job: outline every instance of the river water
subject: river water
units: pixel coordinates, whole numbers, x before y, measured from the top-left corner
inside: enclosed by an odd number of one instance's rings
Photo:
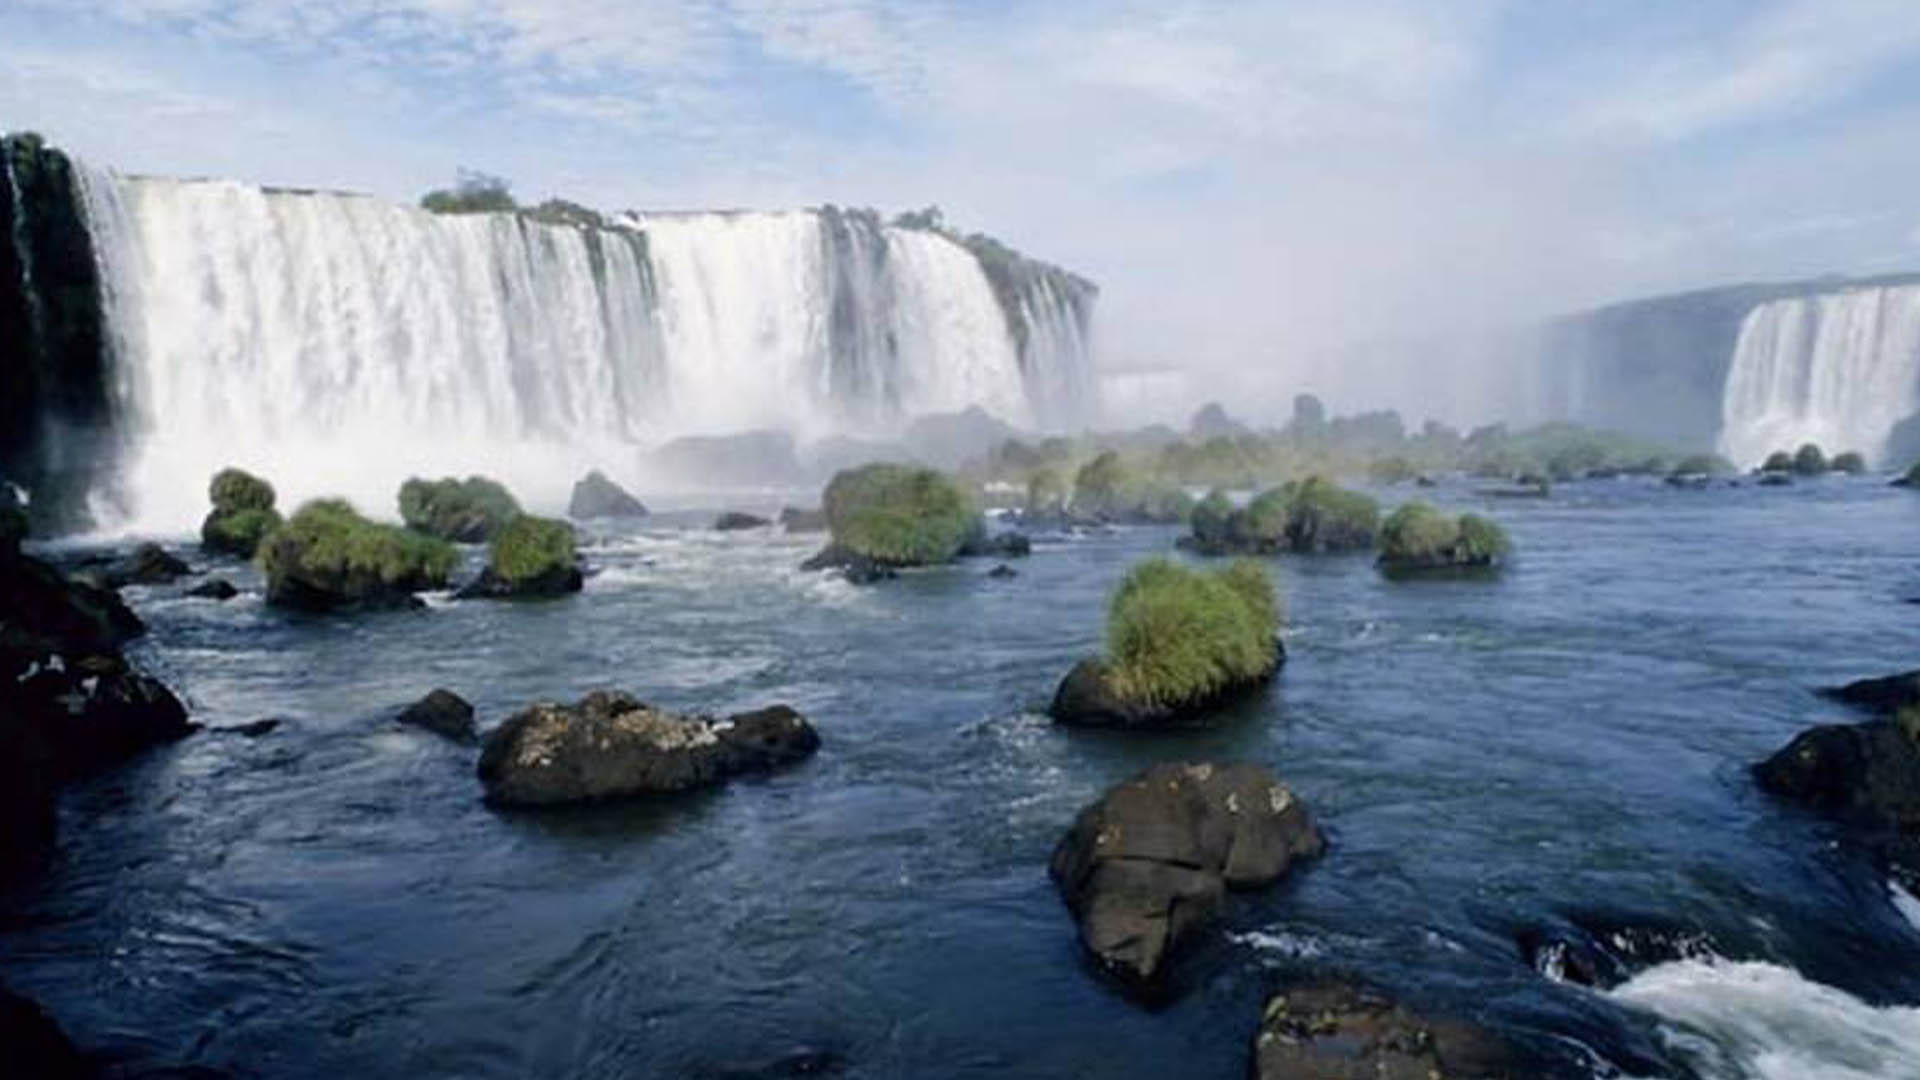
[[[1492,506],[1519,550],[1498,581],[1388,582],[1363,558],[1275,559],[1290,611],[1289,662],[1274,688],[1200,730],[1158,736],[1056,729],[1038,712],[1071,662],[1096,647],[1105,597],[1131,561],[1173,547],[1169,528],[1042,538],[1012,581],[966,563],[863,589],[794,569],[818,538],[705,531],[710,510],[663,514],[627,530],[587,526],[585,556],[598,571],[578,597],[533,605],[436,600],[421,612],[316,619],[265,610],[248,567],[216,565],[249,592],[226,605],[180,596],[187,584],[126,591],[153,631],[138,651],[211,729],[67,795],[61,861],[44,880],[0,898],[0,971],[127,1072],[192,1063],[247,1077],[840,1076],[1240,1077],[1263,996],[1289,977],[1358,975],[1418,1005],[1467,1014],[1557,1061],[1566,1076],[1920,1077],[1920,910],[1832,824],[1769,800],[1746,769],[1810,723],[1847,715],[1812,695],[1817,685],[1914,667],[1920,498],[1869,477],[1786,487],[1674,491],[1640,480],[1590,482]],[[1078,807],[1155,760],[1246,759],[1273,766],[1328,830],[1330,853],[1274,890],[1235,899],[1214,939],[1183,958],[1178,1001],[1154,1011],[1128,1003],[1088,968],[1044,866]],[[808,764],[707,794],[572,813],[501,813],[482,806],[473,750],[393,723],[398,707],[441,684],[473,700],[485,728],[527,703],[613,686],[671,708],[728,711],[787,701],[815,721],[825,746]],[[1539,928],[1657,944],[1611,992],[1570,986],[1538,972],[1516,942]],[[265,717],[284,721],[259,739],[218,730]],[[1466,488],[1442,488],[1439,502],[1476,505]]]

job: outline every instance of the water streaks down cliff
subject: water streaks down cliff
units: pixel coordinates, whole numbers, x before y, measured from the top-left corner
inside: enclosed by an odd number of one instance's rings
[[[266,470],[297,495],[341,488],[381,505],[408,471],[485,469],[555,488],[587,465],[634,461],[635,448],[683,434],[781,428],[802,436],[891,433],[915,415],[980,405],[1016,424],[1070,424],[1092,408],[1090,332],[1095,289],[1080,278],[982,241],[884,223],[873,213],[825,210],[628,216],[605,228],[541,222],[520,214],[437,215],[352,194],[265,189],[241,183],[124,177],[82,170],[72,189],[97,270],[100,386],[124,418],[126,493],[137,525],[172,528],[192,521],[205,475],[229,462]]]
[[[1753,308],[1741,325],[1725,387],[1721,450],[1732,460],[1750,466],[1772,452],[1814,441],[1830,451],[1856,449],[1880,459],[1889,452],[1888,440],[1900,422],[1920,410],[1920,284],[1850,289],[1818,295],[1774,300]]]

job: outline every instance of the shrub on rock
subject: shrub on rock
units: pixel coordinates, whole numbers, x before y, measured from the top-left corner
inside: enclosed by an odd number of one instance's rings
[[[981,529],[981,519],[970,498],[949,476],[929,468],[892,464],[873,464],[837,473],[824,490],[823,505],[834,548],[848,556],[883,567],[932,565],[951,561]]]
[[[556,596],[582,590],[584,577],[579,567],[574,530],[567,522],[521,514],[497,529],[489,543],[488,561],[479,578],[459,591],[458,598],[523,598]]]
[[[451,477],[431,481],[412,477],[401,486],[398,499],[402,520],[409,529],[444,540],[475,544],[489,539],[494,532],[521,513],[521,508],[509,491],[498,482],[476,475],[463,480]]]
[[[1216,488],[1194,506],[1189,516],[1189,527],[1196,544],[1203,547],[1226,546],[1229,534],[1229,527],[1237,509],[1224,490]]]
[[[1792,463],[1793,471],[1802,475],[1819,475],[1828,471],[1828,461],[1823,451],[1814,443],[1805,443],[1795,452]]]
[[[415,592],[444,587],[457,555],[446,542],[364,519],[346,501],[329,499],[310,502],[264,540],[257,560],[267,580],[266,599],[270,605],[313,611],[354,610],[413,606]]]
[[[1786,451],[1782,450],[1769,454],[1762,464],[1760,469],[1762,473],[1789,472],[1794,471],[1795,463],[1794,456]]]
[[[626,694],[601,691],[590,694],[572,706],[541,702],[513,716],[487,736],[478,768],[488,802],[503,806],[547,806],[596,802],[681,791],[715,784],[742,773],[768,770],[808,758],[819,747],[819,736],[802,716],[782,705],[717,719],[701,716],[683,716],[645,705]]]
[[[1123,460],[1116,451],[1105,451],[1081,468],[1076,475],[1070,505],[1073,514],[1117,523],[1158,524],[1185,522],[1193,507],[1193,499],[1176,485],[1148,475]]]
[[[1244,559],[1214,571],[1194,571],[1159,557],[1134,566],[1109,603],[1104,657],[1078,663],[1057,689],[1049,714],[1061,722],[1128,727],[1163,725],[1187,720],[1270,679],[1285,657],[1277,636],[1282,615],[1272,582],[1264,568]]]
[[[1171,957],[1217,915],[1226,891],[1269,885],[1285,876],[1296,861],[1320,855],[1325,843],[1303,804],[1269,770],[1251,764],[1161,764],[1108,789],[1098,801],[1083,809],[1052,852],[1049,874],[1076,920],[1082,942],[1102,968],[1133,990],[1151,992],[1160,986]]]
[[[1456,518],[1418,500],[1402,505],[1388,518],[1381,531],[1383,549],[1379,559],[1380,568],[1394,574],[1453,569],[1483,569],[1497,566],[1511,551],[1511,542],[1497,524],[1478,515],[1464,514]]]
[[[567,515],[576,519],[642,517],[650,514],[646,506],[596,468],[574,484],[571,492]]]
[[[1837,455],[1830,461],[1830,470],[1851,475],[1860,475],[1866,471],[1866,463],[1863,455],[1854,451],[1847,451]]]
[[[203,522],[201,533],[203,546],[209,550],[251,559],[266,535],[281,524],[281,517],[275,508],[276,496],[273,488],[267,481],[237,468],[226,468],[216,474],[210,482],[208,494],[213,508]]]
[[[1193,517],[1194,532],[1184,544],[1206,554],[1265,555],[1287,550],[1299,553],[1333,553],[1371,548],[1380,522],[1377,504],[1368,496],[1342,488],[1316,476],[1261,493],[1240,510],[1231,509],[1221,492],[1217,501],[1210,495],[1208,514]],[[1218,519],[1224,507],[1224,523]]]

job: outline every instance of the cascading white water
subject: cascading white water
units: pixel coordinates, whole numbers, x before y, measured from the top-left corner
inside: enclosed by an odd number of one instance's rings
[[[369,512],[389,515],[398,482],[409,474],[486,472],[543,504],[591,465],[630,471],[640,448],[679,435],[779,428],[801,435],[892,433],[914,415],[979,405],[1016,424],[1045,423],[1085,408],[1091,384],[1088,325],[1091,296],[1058,297],[1045,274],[1017,294],[1018,310],[1007,311],[974,253],[946,235],[884,225],[871,213],[820,211],[646,215],[604,229],[545,224],[514,214],[441,216],[356,195],[268,190],[231,182],[125,178],[94,172],[81,184],[106,285],[103,299],[132,426],[127,481],[138,529],[186,528],[204,512],[204,479],[229,463],[271,476],[289,504],[314,494],[346,494]]]
[[[1920,410],[1920,285],[1850,289],[1825,295],[1777,300],[1759,305],[1742,322],[1725,388],[1720,450],[1739,465],[1755,465],[1776,449],[1790,452],[1805,442],[1817,443],[1830,453],[1855,449],[1877,460],[1885,452],[1887,438],[1898,422]]]
[[[1879,1080],[1920,1075],[1920,1009],[1898,1006],[1874,1007],[1839,990],[1808,981],[1790,969],[1760,962],[1735,962],[1712,958],[1671,962],[1648,969],[1611,992],[1615,1000],[1659,1015],[1668,1045],[1706,1080]]]

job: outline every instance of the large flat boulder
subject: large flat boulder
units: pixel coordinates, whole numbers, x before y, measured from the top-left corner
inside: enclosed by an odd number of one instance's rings
[[[1079,814],[1052,854],[1050,874],[1078,924],[1082,942],[1101,967],[1132,989],[1150,990],[1159,982],[1174,951],[1216,916],[1227,890],[1267,886],[1283,878],[1297,861],[1319,855],[1325,844],[1304,806],[1269,770],[1252,764],[1161,764],[1113,787]]]
[[[818,735],[803,717],[784,705],[718,718],[677,714],[647,705],[624,693],[596,691],[572,705],[540,702],[514,715],[487,736],[478,769],[489,803],[505,806],[548,806],[599,802],[681,791],[717,784],[742,773],[764,771],[805,759],[818,749]]]

